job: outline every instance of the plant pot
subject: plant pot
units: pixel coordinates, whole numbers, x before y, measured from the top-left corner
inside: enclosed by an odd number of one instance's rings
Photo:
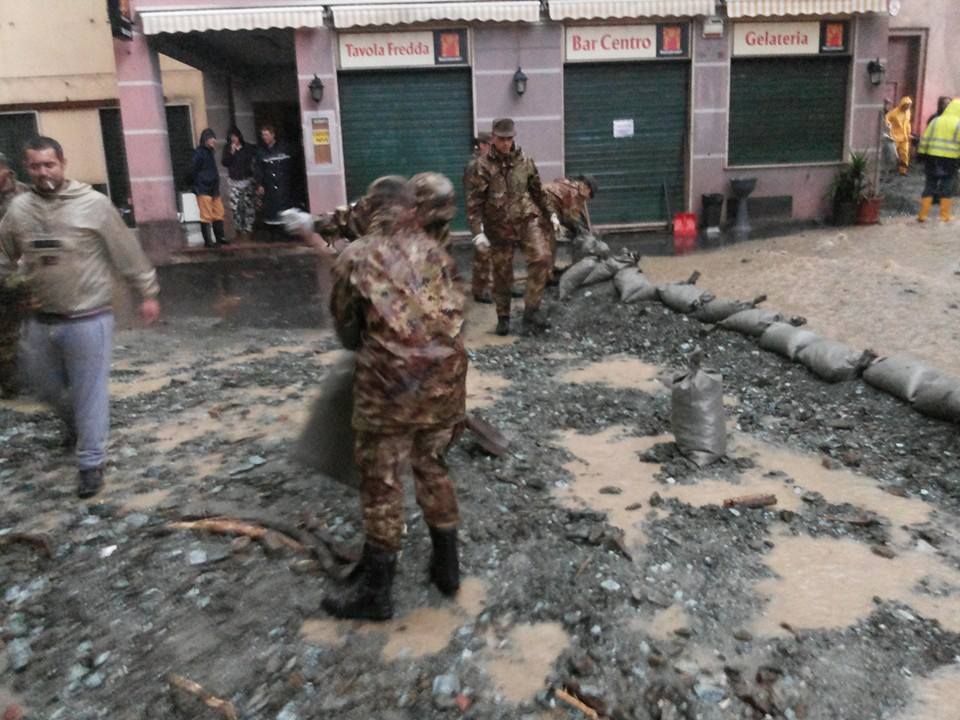
[[[863,199],[857,208],[856,224],[861,225],[865,225],[878,224],[880,212],[882,205],[882,197],[877,196]]]
[[[841,226],[853,225],[857,221],[858,203],[854,200],[837,200],[835,199],[833,203],[833,221],[834,225]]]

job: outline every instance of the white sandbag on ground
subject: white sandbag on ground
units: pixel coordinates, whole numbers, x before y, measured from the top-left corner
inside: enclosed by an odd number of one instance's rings
[[[746,335],[756,337],[761,336],[768,327],[775,323],[784,321],[784,316],[777,312],[759,308],[754,308],[736,313],[721,321],[718,326]]]
[[[826,339],[822,339],[809,345],[799,352],[796,359],[820,378],[828,382],[838,382],[855,379],[872,361],[876,356],[871,350],[859,351],[841,342]]]
[[[700,366],[702,355],[699,351],[692,355],[688,372],[675,378],[672,390],[671,427],[680,452],[700,467],[707,465],[724,456],[726,452],[726,420],[723,402],[723,384],[721,375],[705,372]]]
[[[954,422],[960,422],[960,380],[946,375],[939,375],[935,378],[923,380],[917,389],[913,404],[914,409],[929,417]]]
[[[558,290],[560,299],[565,299],[571,295],[577,288],[581,287],[588,276],[592,273],[594,269],[602,264],[596,257],[588,256],[580,260],[565,271],[561,277],[558,286]]]
[[[791,360],[795,360],[798,353],[811,344],[823,338],[811,331],[782,322],[775,322],[767,327],[760,337],[759,342],[761,348],[768,351],[774,352]]]
[[[641,301],[655,300],[658,296],[658,289],[656,285],[650,282],[638,267],[628,267],[618,272],[613,279],[622,303],[629,304]]]
[[[913,402],[922,383],[928,383],[940,376],[939,372],[932,368],[921,360],[908,354],[899,354],[881,358],[864,370],[863,379],[867,384],[908,402]]]
[[[749,302],[744,301],[716,298],[704,302],[703,306],[698,309],[693,313],[693,317],[701,322],[709,324],[716,324],[736,313],[754,308],[766,299],[766,295],[762,295]]]

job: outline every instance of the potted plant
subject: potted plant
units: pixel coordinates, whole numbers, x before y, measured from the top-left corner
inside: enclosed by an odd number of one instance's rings
[[[867,182],[861,194],[857,210],[856,220],[856,224],[861,225],[878,224],[883,197],[878,193],[876,188],[872,182]]]
[[[863,197],[868,184],[867,171],[868,164],[866,155],[861,153],[852,153],[850,161],[844,164],[838,169],[828,190],[828,195],[832,204],[833,221],[835,225],[850,225],[856,223],[859,204]]]

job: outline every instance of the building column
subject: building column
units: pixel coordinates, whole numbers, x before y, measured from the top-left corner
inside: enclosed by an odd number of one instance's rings
[[[884,102],[885,88],[882,82],[875,87],[870,81],[867,66],[872,61],[879,60],[886,66],[889,40],[889,15],[877,13],[857,16],[853,24],[854,48],[851,109],[848,120],[850,131],[848,143],[851,151],[867,154],[873,163],[880,160],[880,148],[881,116],[884,112]]]
[[[113,40],[118,91],[133,205],[139,239],[148,256],[154,264],[165,264],[171,252],[184,247],[185,241],[177,216],[173,171],[171,163],[162,84],[157,52],[148,45],[147,38],[137,31],[131,41]]]
[[[698,18],[691,27],[692,63],[692,77],[690,129],[691,137],[691,155],[689,163],[689,187],[688,210],[701,215],[701,195],[709,193],[728,193],[726,173],[726,152],[729,117],[729,94],[730,74],[729,35],[732,31],[732,25],[727,21],[723,37],[717,38],[703,38],[703,18]]]
[[[303,131],[303,148],[307,178],[309,209],[314,214],[328,212],[347,202],[343,161],[336,55],[336,33],[326,28],[297,29],[294,34],[298,80],[298,93]],[[315,74],[324,85],[323,98],[319,104],[311,98],[309,86]]]
[[[517,127],[517,144],[536,162],[544,183],[564,174],[563,63],[563,26],[556,22],[485,27],[477,26],[474,30],[473,74],[475,130],[490,130],[494,118],[513,117]],[[522,97],[514,91],[513,76],[519,66],[528,77],[527,91]]]

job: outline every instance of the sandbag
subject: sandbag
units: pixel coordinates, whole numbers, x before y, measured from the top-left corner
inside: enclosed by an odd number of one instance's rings
[[[774,311],[758,308],[754,308],[736,313],[719,322],[719,326],[748,336],[757,337],[761,336],[766,329],[775,322],[782,322],[785,316]]]
[[[774,322],[760,335],[759,344],[762,349],[776,353],[794,361],[798,353],[811,344],[821,339],[819,335],[811,331],[782,322]]]
[[[561,277],[558,286],[558,290],[560,299],[565,299],[571,295],[576,289],[582,286],[584,281],[596,267],[603,263],[591,255],[580,260],[566,270]]]
[[[676,312],[687,314],[692,312],[714,299],[714,295],[691,284],[671,283],[660,287],[659,296],[661,301]]]
[[[766,296],[762,295],[750,302],[717,298],[707,301],[692,314],[694,318],[704,323],[715,324],[738,312],[751,309],[755,307],[766,299]]]
[[[726,452],[726,421],[723,400],[723,384],[721,375],[707,372],[701,369],[702,353],[698,351],[692,355],[688,372],[675,378],[672,390],[671,425],[679,451],[701,468],[724,456]]]
[[[831,383],[855,379],[876,356],[871,350],[858,351],[841,342],[826,339],[822,339],[812,343],[798,353],[796,359],[820,378]]]
[[[614,278],[614,283],[619,293],[621,302],[628,304],[641,301],[654,300],[658,297],[658,289],[656,285],[652,284],[638,267],[628,267],[618,272]]]
[[[593,256],[602,259],[606,259],[610,253],[609,245],[589,232],[584,232],[577,235],[572,241],[573,257],[575,262],[587,256]]]
[[[923,414],[933,418],[955,422],[960,422],[960,381],[950,376],[939,374],[936,377],[922,380],[919,385],[913,403],[913,407]]]
[[[907,354],[900,354],[881,358],[864,370],[862,379],[868,384],[907,402],[913,402],[921,383],[928,383],[940,376],[939,372],[927,365],[919,359]]]
[[[595,267],[583,282],[584,286],[591,285],[611,279],[620,271],[634,265],[637,260],[637,256],[627,251],[626,250],[614,257],[610,257],[605,260],[599,265]]]
[[[344,357],[336,362],[321,382],[320,391],[312,407],[308,420],[293,448],[292,459],[309,469],[327,476],[349,487],[359,487],[359,480],[354,462],[354,434],[352,426],[353,402],[353,382],[355,367],[354,353],[346,353]]]

